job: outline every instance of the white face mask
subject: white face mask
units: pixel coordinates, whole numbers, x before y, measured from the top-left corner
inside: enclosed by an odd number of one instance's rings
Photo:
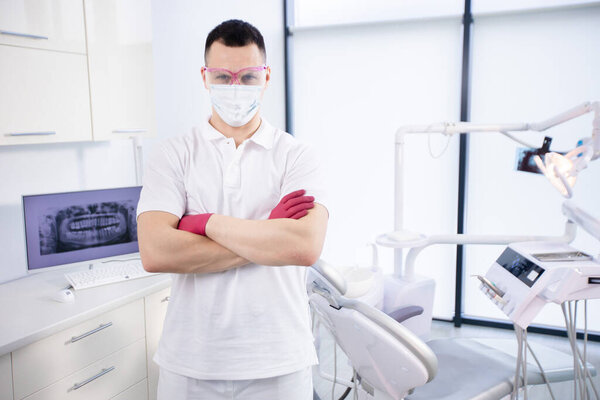
[[[264,87],[251,85],[222,85],[214,84],[210,86],[210,97],[213,108],[223,120],[224,122],[233,127],[239,127],[244,125],[250,121],[257,112],[261,104],[261,94]]]

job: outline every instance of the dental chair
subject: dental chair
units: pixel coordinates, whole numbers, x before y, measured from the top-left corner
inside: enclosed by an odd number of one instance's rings
[[[375,308],[357,300],[345,297],[346,285],[344,278],[335,268],[320,259],[309,271],[307,282],[310,306],[314,313],[314,318],[327,329],[347,356],[355,374],[352,382],[334,379],[338,383],[355,388],[356,398],[363,400],[469,400],[498,400],[512,394],[517,360],[511,353],[515,341],[507,340],[445,339],[433,340],[426,343],[406,328],[400,322],[420,313],[419,308],[411,307],[397,310],[390,316]],[[573,361],[571,356],[545,347],[537,351],[548,382],[559,382],[573,379]],[[545,378],[537,367],[530,365],[527,369],[527,385],[545,384]],[[596,372],[593,366],[587,365],[594,377]],[[521,379],[517,385],[524,385]]]

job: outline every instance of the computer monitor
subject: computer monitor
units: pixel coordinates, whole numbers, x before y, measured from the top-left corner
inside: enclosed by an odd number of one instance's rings
[[[136,210],[142,186],[120,188],[22,196],[23,204],[28,267],[28,272],[36,272],[49,268],[138,252]]]

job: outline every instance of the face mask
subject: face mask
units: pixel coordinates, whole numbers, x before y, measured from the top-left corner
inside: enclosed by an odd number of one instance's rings
[[[239,127],[244,125],[250,121],[257,112],[261,104],[260,98],[264,86],[242,85],[210,85],[210,95],[212,106],[225,123],[233,127]]]

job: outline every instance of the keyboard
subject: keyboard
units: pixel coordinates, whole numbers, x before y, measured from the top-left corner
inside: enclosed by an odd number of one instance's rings
[[[107,284],[115,283],[155,275],[144,270],[141,260],[114,261],[103,263],[94,263],[91,269],[67,273],[64,275],[75,290],[90,288]]]

